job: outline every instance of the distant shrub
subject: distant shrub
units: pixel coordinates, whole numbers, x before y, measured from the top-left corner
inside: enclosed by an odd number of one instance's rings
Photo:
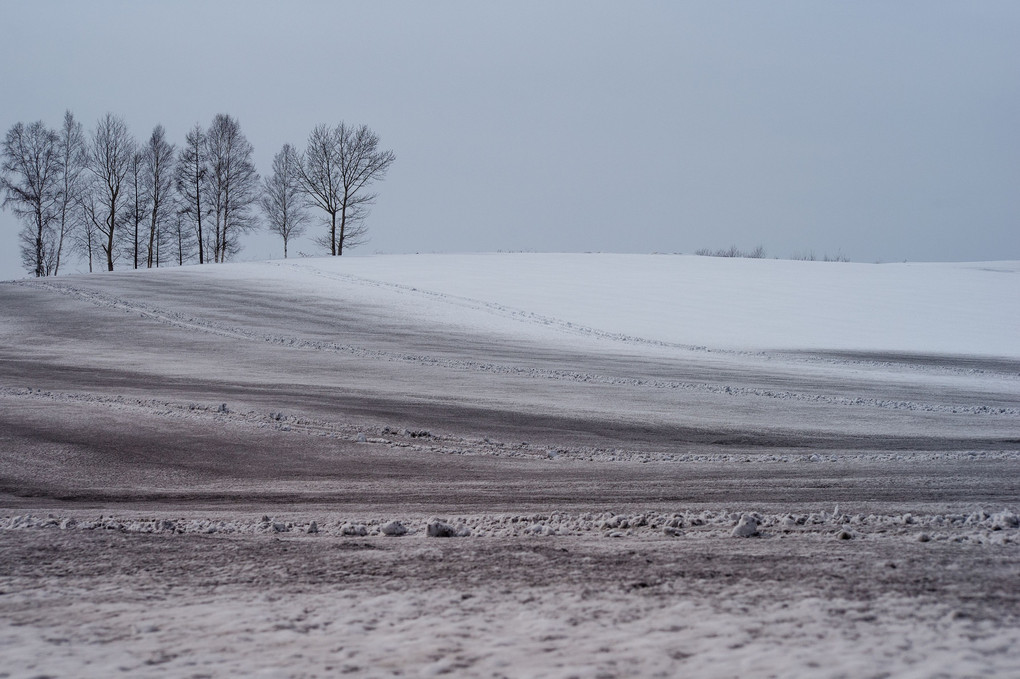
[[[695,251],[694,255],[715,257],[734,258],[748,258],[761,259],[767,256],[764,246],[760,245],[749,251],[743,251],[732,244],[729,248],[714,250],[703,248]]]
[[[763,259],[768,256],[764,246],[760,245],[749,251],[740,250],[734,244],[727,248],[714,250],[707,248],[697,249],[693,254],[701,256],[732,258],[742,258]],[[789,257],[790,260],[799,261],[818,261],[819,259],[813,251],[795,253]],[[821,261],[828,262],[850,262],[849,258],[841,253],[834,255],[825,254],[821,257]]]
[[[810,251],[806,253],[796,253],[789,258],[796,261],[816,261],[818,259],[813,251]],[[841,253],[831,256],[826,253],[822,256],[821,261],[828,262],[850,262],[849,258]]]

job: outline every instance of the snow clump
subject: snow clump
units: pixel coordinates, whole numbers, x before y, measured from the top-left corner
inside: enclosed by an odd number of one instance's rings
[[[733,529],[731,533],[731,537],[752,537],[758,535],[758,521],[752,516],[748,514],[743,514],[740,518],[737,524]]]
[[[1004,509],[1003,511],[992,515],[990,518],[992,522],[991,530],[1000,530],[1020,527],[1020,518],[1014,513]]]
[[[359,524],[346,523],[341,526],[340,533],[343,536],[357,536],[362,537],[368,535],[368,530],[365,525]]]
[[[407,534],[407,528],[399,521],[395,520],[387,523],[382,526],[381,529],[382,534],[388,536],[401,536]]]
[[[452,526],[440,519],[434,519],[427,524],[426,533],[427,537],[465,537],[470,535],[470,529],[461,524],[456,527]]]

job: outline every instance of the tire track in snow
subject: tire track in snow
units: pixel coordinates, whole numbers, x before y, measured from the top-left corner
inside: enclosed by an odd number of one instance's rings
[[[370,359],[409,363],[431,367],[539,379],[546,379],[614,386],[624,386],[743,397],[751,397],[851,407],[858,407],[954,414],[1020,417],[1020,408],[977,405],[930,403],[915,401],[842,396],[698,382],[640,379],[569,370],[558,370],[510,365],[368,349],[354,345],[269,334],[224,324],[171,310],[131,301],[91,289],[60,283],[27,280],[13,282],[17,285],[47,290],[104,308],[136,313],[142,318],[187,331],[202,332],[232,339],[271,344],[285,348],[332,352]],[[362,279],[355,276],[329,274],[321,272],[323,276],[342,282],[373,285],[415,292],[416,288]],[[425,295],[434,295],[441,301],[449,296],[425,291]],[[605,333],[606,338],[624,341],[623,337]],[[688,349],[679,345],[659,344],[668,347]],[[305,268],[294,265],[280,265],[299,270]],[[474,301],[484,306],[488,303]]]

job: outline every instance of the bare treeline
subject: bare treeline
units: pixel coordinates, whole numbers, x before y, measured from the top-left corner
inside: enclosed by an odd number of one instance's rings
[[[395,157],[392,151],[380,150],[378,136],[367,127],[317,125],[302,153],[287,143],[274,158],[271,175],[261,180],[253,161],[254,149],[234,117],[219,113],[207,129],[196,123],[179,148],[167,140],[163,125],[156,125],[146,141],[138,143],[121,117],[106,113],[89,134],[68,110],[58,131],[41,122],[14,124],[4,138],[0,182],[4,205],[23,223],[19,236],[22,262],[27,272],[40,276],[58,275],[62,262],[70,256],[87,263],[90,272],[97,268],[113,271],[119,263],[136,268],[226,261],[240,250],[240,237],[263,226],[282,238],[286,258],[288,241],[303,234],[314,211],[326,227],[317,241],[334,256],[367,240],[365,219],[376,196],[367,189],[384,176]]]

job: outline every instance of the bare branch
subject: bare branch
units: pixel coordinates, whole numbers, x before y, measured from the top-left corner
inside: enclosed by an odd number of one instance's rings
[[[121,235],[129,216],[129,202],[128,179],[136,145],[123,120],[108,112],[98,123],[89,145],[88,167],[92,175],[89,190],[90,219],[101,237],[100,244],[106,259],[107,269],[112,272],[119,255]]]
[[[3,205],[25,223],[20,234],[22,262],[26,269],[38,276],[49,275],[55,271],[59,238],[53,226],[59,222],[61,193],[60,186],[59,136],[41,121],[28,124],[16,123],[8,132],[3,143],[3,161],[0,170],[0,188],[3,192]]]
[[[289,144],[285,144],[273,160],[273,175],[263,179],[262,194],[258,202],[266,218],[269,230],[281,236],[284,247],[284,258],[287,257],[288,240],[304,233],[308,216],[301,188],[300,167],[300,160],[297,154]]]
[[[250,209],[258,198],[259,177],[252,160],[253,148],[241,131],[239,123],[229,115],[218,114],[211,125],[206,139],[206,152],[209,170],[205,184],[206,200],[213,221],[212,246],[215,262],[223,262],[231,255],[240,250],[238,234],[253,231],[258,225]]]
[[[301,172],[302,188],[310,204],[326,212],[329,234],[318,241],[328,246],[331,255],[342,255],[344,247],[350,248],[367,241],[367,229],[364,224],[369,206],[376,196],[365,191],[370,184],[383,178],[395,158],[393,151],[380,151],[378,136],[364,125],[356,128],[341,122],[334,128],[319,124],[310,134],[306,151],[301,160]]]

